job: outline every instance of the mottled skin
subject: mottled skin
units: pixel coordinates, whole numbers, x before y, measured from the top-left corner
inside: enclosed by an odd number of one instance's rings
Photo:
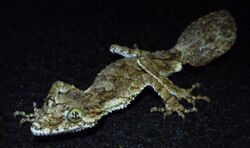
[[[214,12],[200,18],[198,20],[191,23],[180,36],[175,47],[182,52],[183,57],[182,58],[182,64],[188,63],[194,66],[202,66],[207,64],[216,58],[228,51],[234,43],[236,38],[236,28],[234,20],[231,16],[229,12],[225,10]]]
[[[196,111],[195,100],[200,99],[209,101],[209,98],[205,96],[195,96],[191,94],[192,90],[200,86],[198,82],[189,89],[180,88],[172,83],[167,77],[173,73],[178,72],[182,69],[182,65],[188,63],[194,66],[200,66],[205,65],[214,59],[226,52],[234,43],[236,36],[236,30],[233,17],[225,10],[214,12],[200,18],[187,27],[178,40],[177,44],[171,49],[167,51],[163,50],[162,51],[150,52],[138,49],[132,49],[116,45],[111,46],[110,51],[121,55],[127,57],[116,61],[112,63],[100,72],[97,76],[93,84],[85,91],[81,91],[73,86],[60,81],[55,82],[50,90],[42,108],[38,109],[34,103],[34,113],[27,114],[24,112],[16,111],[15,116],[19,115],[24,116],[19,123],[32,122],[31,130],[34,135],[51,135],[79,131],[94,126],[102,117],[110,112],[126,107],[145,87],[150,86],[157,92],[166,106],[162,108],[154,107],[150,110],[164,112],[164,116],[169,115],[175,112],[184,119],[186,113]],[[179,103],[179,99],[185,99],[194,106],[190,108],[186,108]]]

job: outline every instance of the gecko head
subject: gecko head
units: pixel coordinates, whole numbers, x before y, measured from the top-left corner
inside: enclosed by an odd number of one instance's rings
[[[44,104],[42,108],[38,110],[35,114],[35,119],[31,127],[31,131],[33,135],[40,136],[44,136],[61,134],[80,131],[94,126],[101,117],[103,112],[96,107],[92,106],[90,110],[89,105],[84,105],[84,103],[80,102],[78,97],[80,97],[79,91],[75,89],[70,89],[66,91],[56,92],[55,95],[49,96],[46,99]]]

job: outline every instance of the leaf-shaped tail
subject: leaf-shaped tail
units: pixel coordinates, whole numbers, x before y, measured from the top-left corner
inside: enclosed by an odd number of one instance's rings
[[[178,39],[177,43],[173,49],[174,50],[178,50],[182,52],[181,60],[183,64],[189,63],[193,66],[202,66],[207,64],[216,58],[228,51],[234,43],[236,39],[236,26],[234,20],[230,14],[227,10],[221,10],[219,11],[213,12],[206,15],[191,23],[183,32]]]

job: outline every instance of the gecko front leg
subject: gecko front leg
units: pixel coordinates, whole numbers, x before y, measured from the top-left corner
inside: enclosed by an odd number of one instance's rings
[[[113,53],[119,54],[125,57],[136,57],[143,56],[149,54],[150,54],[150,52],[138,49],[139,48],[133,49],[126,47],[114,44],[115,45],[111,45],[110,50]]]
[[[36,116],[36,112],[38,112],[37,104],[34,102],[33,103],[33,109],[34,113],[27,113],[23,111],[15,111],[14,113],[14,117],[21,116],[22,116],[22,118],[19,123],[21,125],[25,123],[26,122],[34,122]]]
[[[206,96],[197,95],[197,96],[191,94],[194,89],[200,87],[200,85],[199,83],[193,84],[191,88],[188,89],[180,88],[172,83],[170,80],[165,77],[166,73],[168,73],[171,68],[166,68],[162,68],[161,65],[158,65],[153,62],[149,57],[146,56],[138,58],[138,62],[139,66],[156,79],[162,86],[168,90],[170,94],[174,96],[179,100],[184,99],[186,100],[194,106],[195,106],[195,100],[201,100],[210,101],[210,99]],[[171,63],[170,65],[167,65],[171,67]],[[174,69],[173,67],[172,69]],[[179,68],[178,69],[179,71]],[[162,74],[163,73],[165,74]]]

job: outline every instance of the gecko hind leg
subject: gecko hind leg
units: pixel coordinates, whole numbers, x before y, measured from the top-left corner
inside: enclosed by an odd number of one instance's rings
[[[185,114],[188,113],[197,111],[197,108],[195,106],[188,108],[184,107],[181,103],[180,105],[178,98],[170,94],[168,90],[160,84],[157,80],[153,79],[151,83],[151,85],[158,94],[162,99],[165,105],[164,107],[155,107],[151,108],[151,112],[163,112],[164,118],[164,120],[166,116],[170,115],[175,112],[183,119],[185,119]]]
[[[192,85],[192,87],[187,89],[181,88],[180,88],[172,83],[170,80],[165,77],[160,72],[165,71],[163,70],[167,71],[163,73],[167,73],[168,72],[166,69],[162,68],[158,65],[153,62],[149,57],[145,56],[138,58],[138,63],[141,68],[143,69],[158,81],[171,95],[176,97],[179,100],[184,99],[186,100],[194,106],[195,106],[195,100],[204,100],[209,102],[210,101],[209,97],[200,95],[193,95],[192,92],[194,89],[199,88],[201,84],[200,83],[196,83]]]

